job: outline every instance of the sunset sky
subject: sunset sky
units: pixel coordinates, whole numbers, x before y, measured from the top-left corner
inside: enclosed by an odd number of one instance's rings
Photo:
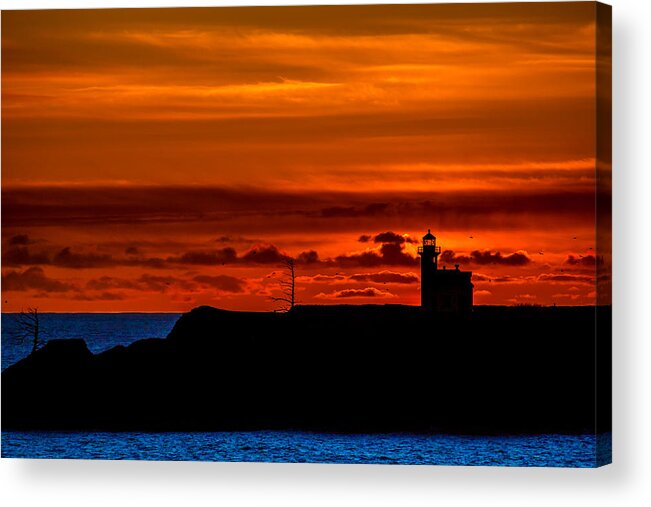
[[[300,304],[419,303],[418,240],[431,228],[443,250],[442,262],[472,271],[476,304],[595,304],[595,264],[611,262],[595,255],[596,87],[595,4],[577,3],[118,10],[24,11],[2,12],[2,311],[9,312],[36,305],[43,311],[184,311],[201,304],[241,310],[272,310],[283,254],[297,257]],[[611,166],[598,164],[608,180]]]

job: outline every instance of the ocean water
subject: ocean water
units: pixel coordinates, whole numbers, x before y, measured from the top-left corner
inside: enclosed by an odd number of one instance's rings
[[[263,462],[450,465],[485,466],[588,467],[594,467],[597,438],[593,435],[574,436],[562,435],[511,436],[467,436],[399,434],[359,434],[351,435],[296,432],[263,431],[247,432],[145,433],[71,432],[12,432],[2,432],[2,457],[134,460]],[[599,437],[609,439],[608,434]]]
[[[287,431],[159,433],[121,432],[43,432],[3,431],[0,444],[2,458],[170,460],[264,462],[301,462],[324,463],[533,466],[562,467],[594,467],[597,449],[609,446],[610,435],[543,435],[521,436],[473,436],[394,434],[329,434]],[[92,352],[97,353],[117,345],[127,345],[141,338],[161,338],[167,336],[180,314],[43,314],[41,322],[47,333],[46,339],[59,338],[83,338]],[[2,369],[29,355],[30,345],[13,339],[16,322],[16,315],[2,314]]]

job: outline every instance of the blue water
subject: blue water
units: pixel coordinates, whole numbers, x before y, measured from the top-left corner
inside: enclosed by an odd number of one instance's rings
[[[134,460],[173,460],[252,462],[293,462],[375,464],[402,464],[573,467],[594,467],[597,438],[593,435],[576,436],[556,435],[489,437],[402,434],[350,435],[293,432],[260,431],[256,432],[126,433],[89,432],[85,433],[55,432],[2,432],[2,457]]]
[[[536,466],[563,467],[592,467],[596,465],[597,450],[610,447],[610,435],[603,435],[598,438],[593,435],[474,436],[396,434],[352,435],[268,431],[248,432],[145,433],[133,432],[36,432],[2,431],[1,454],[3,458],[38,458],[162,460],[269,462],[355,463],[404,464]],[[83,338],[92,352],[97,353],[118,345],[127,345],[141,338],[161,338],[167,335],[178,318],[179,314],[42,314],[41,323],[47,334],[46,338]],[[17,342],[12,336],[16,323],[16,315],[2,314],[2,369],[29,355],[30,344]]]

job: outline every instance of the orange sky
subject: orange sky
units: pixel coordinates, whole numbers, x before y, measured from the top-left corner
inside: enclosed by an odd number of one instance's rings
[[[278,294],[278,260],[284,253],[299,257],[299,300],[303,303],[419,303],[418,269],[415,241],[431,227],[446,253],[444,259],[474,272],[475,304],[594,304],[595,296],[596,47],[594,3],[586,3],[36,11],[2,12],[2,287],[3,311],[16,311],[28,305],[47,311],[183,311],[202,303],[233,309],[273,309],[270,296]]]

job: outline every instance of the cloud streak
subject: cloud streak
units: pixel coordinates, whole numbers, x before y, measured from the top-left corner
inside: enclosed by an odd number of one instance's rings
[[[341,299],[372,298],[391,298],[395,296],[389,292],[380,290],[372,287],[368,287],[363,289],[356,289],[354,288],[341,290],[330,293],[320,293],[314,297],[320,299]]]
[[[50,293],[62,293],[69,292],[75,289],[73,285],[53,279],[47,276],[42,268],[38,267],[31,267],[23,271],[10,271],[2,275],[2,283],[3,291],[7,291],[22,292],[32,290],[44,291]]]
[[[499,251],[495,251],[483,250],[485,251],[474,250],[467,255],[461,254],[457,254],[453,251],[447,250],[440,255],[440,263],[474,264],[482,266],[491,265],[518,266],[524,266],[531,263],[532,261],[528,253],[524,251],[519,251],[507,254],[503,254]]]

